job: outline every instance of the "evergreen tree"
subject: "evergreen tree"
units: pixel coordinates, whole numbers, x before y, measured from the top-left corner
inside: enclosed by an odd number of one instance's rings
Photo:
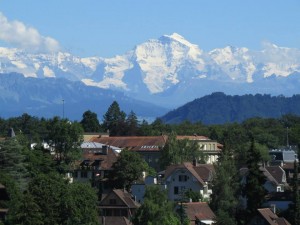
[[[213,210],[216,214],[216,218],[217,224],[222,225],[237,225],[236,218],[235,219],[237,208],[238,203],[237,192],[238,188],[238,184],[237,180],[238,172],[236,168],[233,156],[229,145],[225,143],[222,153],[217,163],[215,176],[213,182],[212,194],[211,198],[211,202],[210,204]]]
[[[126,116],[125,112],[121,111],[121,110],[118,103],[115,100],[110,106],[107,111],[103,117],[103,123],[102,125],[105,131],[107,131],[108,130],[110,135],[112,136],[116,136],[121,135],[124,133],[125,122]]]
[[[13,208],[8,211],[12,211],[13,212],[9,212],[8,220],[10,224],[35,225],[41,225],[45,224],[44,222],[45,218],[43,218],[43,212],[42,214],[41,209],[39,206],[36,202],[32,194],[27,191],[25,191],[19,198],[17,201],[15,200]]]
[[[293,205],[292,210],[294,213],[293,218],[294,224],[300,224],[300,201],[299,186],[299,182],[298,178],[299,168],[298,163],[296,160],[294,163],[293,186],[293,195],[294,193],[293,200]]]
[[[128,115],[126,119],[126,128],[127,126],[126,135],[129,136],[134,136],[138,134],[139,129],[139,125],[138,120],[136,115],[132,110]]]
[[[248,219],[252,219],[255,214],[264,201],[266,191],[263,186],[266,180],[266,179],[263,173],[260,169],[260,165],[259,165],[262,161],[262,157],[259,151],[255,146],[255,142],[253,136],[251,139],[251,145],[248,151],[248,158],[247,162],[248,172],[246,178],[246,183],[244,189],[244,194],[247,200],[247,211]]]
[[[27,177],[28,175],[26,167],[25,160],[24,147],[18,142],[17,138],[8,138],[0,143],[0,171],[4,172],[6,173],[16,181],[19,188],[24,189],[25,189],[27,182]]]
[[[166,192],[161,190],[159,186],[152,185],[154,186],[147,186],[144,198],[144,202],[140,208],[137,211],[132,221],[134,225],[179,225],[180,221],[176,215],[173,208],[173,204],[167,200],[167,196]]]
[[[99,132],[100,130],[100,125],[99,121],[97,117],[97,114],[89,110],[83,113],[82,119],[80,123],[82,126],[85,132]]]

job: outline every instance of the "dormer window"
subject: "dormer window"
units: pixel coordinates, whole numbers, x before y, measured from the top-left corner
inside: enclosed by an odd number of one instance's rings
[[[190,178],[186,175],[179,175],[179,180],[178,178],[179,182],[185,182]]]

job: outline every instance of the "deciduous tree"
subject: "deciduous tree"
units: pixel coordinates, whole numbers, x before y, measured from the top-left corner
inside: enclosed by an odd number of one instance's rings
[[[97,117],[97,114],[89,110],[83,113],[82,120],[80,122],[85,132],[99,132],[100,130],[100,125],[99,121]]]
[[[166,192],[161,190],[159,186],[147,186],[144,198],[144,202],[137,212],[132,221],[134,225],[179,225],[180,221],[176,215],[174,211],[174,205],[167,200]]]
[[[143,172],[148,172],[150,169],[148,165],[145,161],[138,153],[124,149],[120,154],[118,160],[114,163],[113,167],[115,172],[116,186],[116,187],[121,188],[125,188],[129,190],[134,181],[140,180],[143,176]]]

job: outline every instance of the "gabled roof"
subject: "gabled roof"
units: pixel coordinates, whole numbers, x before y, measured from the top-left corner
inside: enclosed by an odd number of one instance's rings
[[[91,141],[96,142],[97,142],[110,146],[114,146],[122,148],[126,148],[130,150],[137,151],[158,151],[165,145],[166,141],[166,136],[117,136],[113,137],[96,137],[91,139]]]
[[[288,221],[281,217],[280,219],[275,213],[274,214],[270,208],[260,208],[262,209],[258,209],[258,211],[263,218],[267,221],[269,225],[291,225]]]
[[[101,162],[100,165],[100,169],[103,170],[108,170],[112,169],[113,164],[117,161],[118,155],[117,153],[110,148],[107,149],[107,154],[98,154],[93,152],[85,151],[83,153],[80,161],[77,161],[76,165],[78,166],[83,163],[87,164],[87,166],[93,166],[93,164],[97,161]]]
[[[105,201],[113,196],[117,196],[127,207],[131,209],[133,208],[137,208],[141,205],[139,203],[133,200],[132,195],[125,190],[119,189],[114,189],[102,199],[100,203],[100,208],[102,208],[104,207],[103,202],[105,202]]]
[[[275,182],[278,184],[286,183],[286,178],[285,171],[279,166],[267,166],[266,168],[265,166],[265,171],[266,171],[273,177]]]
[[[270,166],[268,167],[260,167],[259,170],[263,173],[267,180],[277,185],[286,183],[285,171],[279,166]],[[240,169],[239,172],[241,176],[247,176],[248,172],[248,168],[246,167],[244,167]]]
[[[214,220],[216,216],[207,203],[208,202],[191,202],[187,203],[183,203],[187,215],[190,221],[194,221],[197,219],[201,221],[202,220]]]
[[[174,172],[181,169],[185,169],[189,171],[197,180],[199,182],[204,186],[206,181],[211,181],[213,172],[210,168],[212,167],[205,164],[202,164],[195,166],[191,163],[189,162],[184,162],[186,163],[176,165],[172,165],[168,166],[165,172],[165,179],[166,179],[174,173],[172,172]]]
[[[114,189],[113,192],[117,194],[124,202],[129,208],[137,208],[141,205],[132,199],[132,195],[125,190],[119,189]]]

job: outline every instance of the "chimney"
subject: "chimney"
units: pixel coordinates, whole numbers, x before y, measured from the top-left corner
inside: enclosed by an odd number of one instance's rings
[[[270,207],[271,211],[275,214],[276,214],[276,205],[275,204],[271,204]]]
[[[193,160],[193,166],[197,167],[195,166],[199,165],[197,163],[197,159],[195,157]]]
[[[102,145],[102,154],[107,155],[108,151],[108,146],[106,145]]]

